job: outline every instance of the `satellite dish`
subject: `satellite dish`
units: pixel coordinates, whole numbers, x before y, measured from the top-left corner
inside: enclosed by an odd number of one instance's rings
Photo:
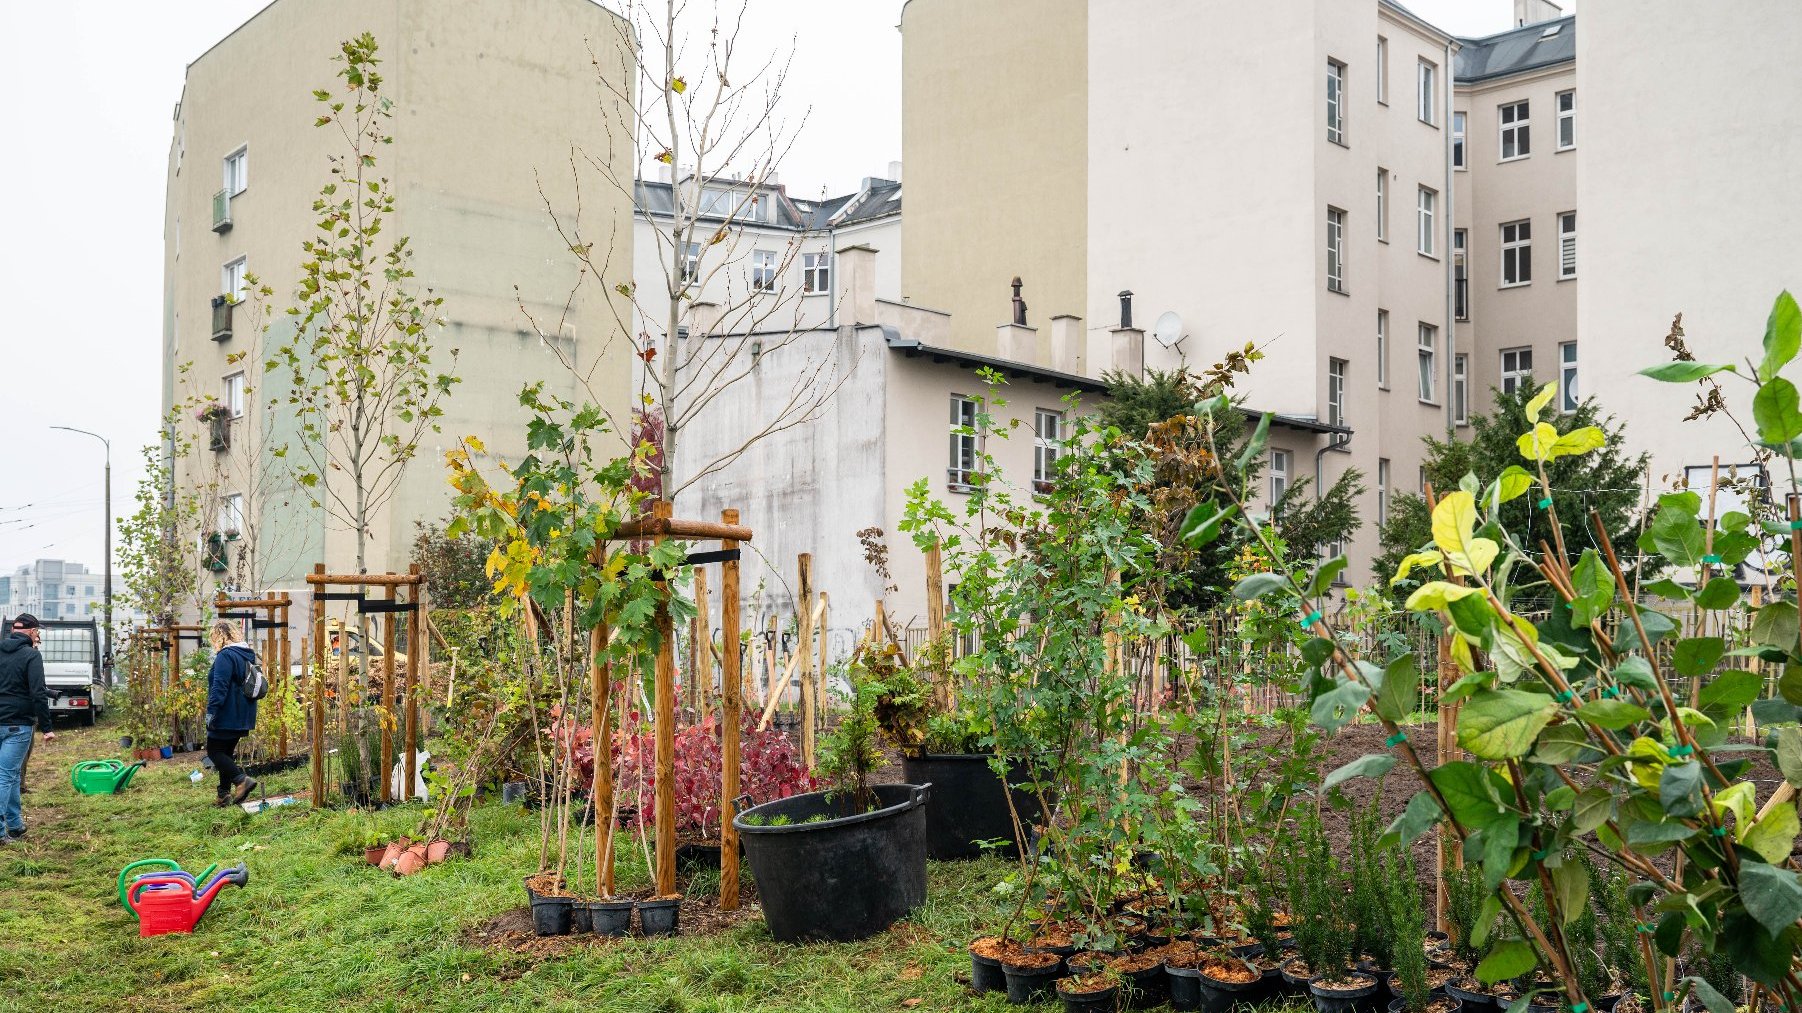
[[[1182,322],[1180,315],[1173,311],[1165,311],[1155,322],[1153,330],[1153,336],[1158,343],[1166,348],[1173,348],[1183,339]]]

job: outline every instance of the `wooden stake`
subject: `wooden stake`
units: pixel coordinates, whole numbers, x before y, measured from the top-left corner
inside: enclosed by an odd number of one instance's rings
[[[713,679],[711,646],[712,642],[706,572],[705,568],[696,568],[693,577],[694,597],[696,609],[694,639],[695,647],[695,662],[691,667],[692,678],[696,686],[695,696],[697,717],[709,709]]]
[[[817,717],[816,685],[813,677],[814,647],[813,643],[815,610],[811,608],[813,596],[812,556],[809,552],[798,555],[798,641],[795,656],[799,661],[802,718],[801,727],[801,742],[803,761],[809,773],[815,769],[815,724]]]
[[[286,707],[292,688],[290,648],[290,596],[285,592],[280,595],[279,620],[279,655],[278,684],[281,688],[278,733],[278,756],[285,761],[289,753],[289,729],[287,723],[288,712]]]
[[[393,662],[395,647],[393,612],[384,613],[382,640],[383,645],[381,700],[383,711],[381,726],[380,798],[384,802],[393,802],[393,784],[392,771],[394,760],[393,728],[394,702]],[[392,604],[397,598],[397,585],[390,583],[385,586],[385,600]],[[411,784],[403,786],[404,795],[411,795]]]
[[[827,673],[829,630],[829,607],[828,594],[822,590],[819,594],[819,604],[818,609],[819,621],[818,666],[815,674],[816,682],[815,696],[818,703],[818,724],[820,732],[825,729],[826,717],[831,707],[827,691]]]
[[[776,694],[777,671],[780,665],[780,628],[778,619],[773,613],[767,619],[766,653],[767,667],[765,687],[765,693],[772,697]],[[783,682],[786,684],[786,674]]]
[[[660,898],[676,894],[674,787],[674,637],[673,624],[667,602],[660,602],[653,617],[659,641],[655,665],[654,709],[655,713],[655,747],[656,893]],[[668,522],[673,507],[666,499],[652,503],[652,520]],[[658,534],[653,537],[654,543],[661,543],[666,536]],[[660,582],[667,594],[668,585],[666,580]]]
[[[740,793],[740,732],[742,719],[739,578],[739,561],[730,558],[722,563],[721,593],[722,675],[722,805],[720,907],[724,910],[736,910],[740,907],[739,858],[738,833],[733,823],[736,813],[736,799]],[[739,521],[738,510],[728,509],[721,512],[721,525],[736,526]],[[740,548],[737,540],[722,540],[722,549],[731,552]]]
[[[942,554],[940,545],[935,542],[925,550],[928,638],[932,645],[936,668],[931,674],[934,684],[934,698],[941,709],[948,709],[951,705],[949,651],[944,649],[945,619],[945,600],[942,567]]]
[[[414,795],[418,770],[417,739],[419,728],[419,713],[418,700],[419,672],[428,648],[425,638],[421,637],[422,600],[423,584],[413,583],[408,594],[414,609],[407,614],[407,644],[410,651],[405,673],[405,720],[406,756],[403,798],[410,800]],[[410,564],[409,574],[416,577],[420,574],[419,564]],[[393,617],[390,616],[388,637],[392,640]]]
[[[324,759],[326,750],[324,736],[326,667],[325,663],[326,633],[326,620],[324,603],[319,596],[322,587],[314,584],[311,604],[313,648],[311,754],[311,806],[318,809],[324,805]],[[325,568],[323,562],[314,567],[314,575],[324,575]]]
[[[613,858],[613,846],[615,831],[611,745],[611,691],[610,666],[605,657],[609,641],[609,628],[604,615],[590,632],[591,723],[594,764],[594,783],[593,790],[596,825],[596,882],[602,898],[612,898],[615,888]],[[604,564],[605,547],[598,546],[591,552],[590,563],[598,569]]]

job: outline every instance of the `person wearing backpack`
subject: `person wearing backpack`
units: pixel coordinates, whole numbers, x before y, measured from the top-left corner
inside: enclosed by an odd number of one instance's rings
[[[258,786],[258,782],[244,774],[236,762],[235,754],[239,741],[255,727],[259,700],[267,685],[256,652],[242,641],[234,623],[224,620],[213,623],[210,639],[214,654],[210,670],[206,715],[206,752],[219,776],[217,803],[220,807],[243,802]]]

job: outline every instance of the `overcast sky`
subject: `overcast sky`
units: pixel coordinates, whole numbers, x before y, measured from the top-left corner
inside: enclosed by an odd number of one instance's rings
[[[0,251],[0,293],[7,311],[0,327],[0,440],[0,574],[42,557],[100,564],[102,532],[102,449],[97,440],[49,428],[60,424],[92,430],[112,441],[114,515],[129,514],[141,446],[154,439],[160,392],[163,195],[173,107],[180,95],[186,64],[264,6],[266,0],[64,0],[40,5],[0,0],[0,83],[13,99],[15,149],[0,161],[0,191],[12,196]],[[900,158],[900,0],[752,0],[742,52],[797,49],[785,99],[792,117],[809,108],[807,126],[780,170],[795,195],[847,192]],[[1412,11],[1455,34],[1485,34],[1509,27],[1512,0],[1407,0]]]

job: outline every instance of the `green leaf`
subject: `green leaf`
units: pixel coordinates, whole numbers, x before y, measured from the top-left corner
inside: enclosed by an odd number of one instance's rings
[[[1576,710],[1576,715],[1579,720],[1597,727],[1612,730],[1618,730],[1650,718],[1650,713],[1644,708],[1621,699],[1601,699],[1584,704]]]
[[[1679,674],[1692,677],[1704,675],[1710,672],[1724,654],[1726,647],[1724,640],[1718,637],[1694,637],[1683,639],[1677,642],[1674,649],[1673,666]]]
[[[1776,733],[1775,761],[1785,780],[1793,787],[1802,787],[1802,729],[1795,726],[1787,726],[1778,729]]]
[[[1486,956],[1481,960],[1475,972],[1478,979],[1487,985],[1526,974],[1537,966],[1538,961],[1532,946],[1524,941],[1516,939],[1503,939],[1497,941]]]
[[[1239,472],[1245,472],[1254,460],[1260,460],[1268,441],[1268,432],[1273,416],[1269,411],[1260,416],[1259,422],[1251,437],[1246,443],[1236,462],[1236,467]]]
[[[1612,573],[1593,548],[1586,548],[1572,572],[1575,596],[1572,605],[1572,625],[1583,629],[1605,614],[1615,595],[1616,587]]]
[[[1692,975],[1683,978],[1680,983],[1689,986],[1692,995],[1702,1003],[1709,1013],[1735,1013],[1736,1008],[1734,1003],[1730,1001],[1705,980],[1701,977]]]
[[[1748,913],[1762,925],[1771,936],[1775,937],[1802,916],[1802,883],[1795,872],[1777,866],[1748,861],[1741,863],[1739,876],[1740,898]]]
[[[1670,600],[1692,601],[1695,593],[1688,587],[1669,577],[1657,580],[1645,585],[1643,589],[1646,593]]]
[[[1236,598],[1247,601],[1257,599],[1270,592],[1290,587],[1288,579],[1284,574],[1267,572],[1249,575],[1238,581],[1233,588],[1233,593]]]
[[[1793,928],[1786,929],[1778,936],[1760,930],[1753,917],[1744,911],[1728,910],[1723,916],[1718,940],[1721,951],[1727,954],[1736,970],[1754,980],[1770,987],[1776,987],[1787,977],[1798,943],[1798,932]]]
[[[1778,693],[1786,702],[1802,706],[1802,666],[1794,662],[1786,662],[1777,682]]]
[[[1701,812],[1702,806],[1700,791],[1702,780],[1702,769],[1699,763],[1692,761],[1667,765],[1660,776],[1659,789],[1659,801],[1664,810],[1672,816],[1682,818],[1694,817]]]
[[[1589,898],[1589,882],[1588,875],[1583,866],[1574,862],[1566,862],[1550,870],[1560,909],[1562,922],[1567,925],[1585,912]]]
[[[1394,660],[1386,667],[1382,683],[1375,696],[1373,707],[1379,715],[1393,721],[1400,721],[1412,713],[1418,705],[1418,685],[1420,674],[1416,659],[1412,653],[1405,653]]]
[[[1395,766],[1396,757],[1390,754],[1366,754],[1337,768],[1326,776],[1321,785],[1321,791],[1329,791],[1339,784],[1351,779],[1361,777],[1379,778],[1387,773]]]
[[[1514,759],[1524,756],[1530,751],[1537,736],[1557,712],[1557,703],[1546,695],[1518,690],[1495,690],[1476,693],[1463,707],[1457,720],[1457,739],[1460,747],[1483,759],[1494,760]]]
[[[1757,426],[1761,443],[1774,446],[1782,446],[1802,435],[1802,401],[1795,386],[1780,376],[1763,383],[1755,395],[1753,401],[1753,416]]]
[[[1622,660],[1612,673],[1613,678],[1620,685],[1646,692],[1653,692],[1657,690],[1657,684],[1649,663],[1642,655],[1632,655]]]
[[[1647,534],[1657,551],[1676,566],[1697,566],[1705,550],[1705,537],[1694,511],[1686,508],[1667,497],[1662,499]]]
[[[1570,763],[1591,748],[1587,734],[1580,725],[1572,723],[1564,723],[1546,728],[1540,735],[1532,756],[1537,762],[1555,764]]]
[[[1348,561],[1346,556],[1339,555],[1321,565],[1314,575],[1310,583],[1308,591],[1310,596],[1318,596],[1326,592],[1332,585],[1334,579],[1346,568]]]
[[[1712,579],[1695,599],[1697,605],[1703,609],[1724,610],[1732,607],[1739,600],[1740,590],[1736,581],[1729,577],[1717,577]]]
[[[1386,847],[1410,844],[1436,825],[1442,817],[1442,812],[1429,792],[1422,790],[1414,795],[1403,812],[1389,826],[1379,841],[1379,846]]]
[[[1456,820],[1466,828],[1481,828],[1505,825],[1517,821],[1512,812],[1497,800],[1509,786],[1500,776],[1487,767],[1468,761],[1450,761],[1433,769],[1429,775]]]
[[[1199,548],[1214,542],[1219,536],[1222,525],[1236,513],[1238,508],[1234,503],[1219,509],[1213,499],[1191,507],[1179,529],[1179,539],[1190,548]]]
[[[1770,646],[1787,652],[1796,647],[1800,623],[1797,605],[1788,601],[1769,601],[1756,611],[1749,634],[1754,643]]]
[[[1532,487],[1534,480],[1532,474],[1520,466],[1511,464],[1502,471],[1493,485],[1493,503],[1497,505],[1508,502],[1524,494]]]
[[[1758,380],[1768,382],[1777,377],[1780,370],[1795,358],[1802,343],[1802,313],[1790,292],[1786,290],[1779,294],[1768,317],[1763,343],[1765,355],[1758,369]]]
[[[1802,720],[1802,709],[1782,699],[1762,699],[1754,702],[1750,708],[1754,720],[1760,725],[1773,725],[1794,723]],[[1797,787],[1802,787],[1800,782]]]
[[[1735,711],[1751,704],[1758,696],[1762,688],[1762,678],[1754,672],[1736,669],[1723,672],[1702,688],[1698,698],[1702,710]]]
[[[1572,810],[1572,826],[1579,833],[1588,833],[1607,822],[1612,815],[1613,797],[1605,787],[1593,786],[1586,789],[1578,795]]]
[[[1547,382],[1525,406],[1525,415],[1529,423],[1537,423],[1544,409],[1550,402],[1555,394],[1556,388],[1556,382]]]
[[[1369,697],[1371,690],[1361,682],[1346,680],[1330,690],[1320,693],[1313,701],[1310,710],[1311,719],[1330,735],[1351,720]]]
[[[1798,833],[1802,833],[1802,823],[1798,819],[1795,805],[1791,802],[1785,802],[1774,807],[1741,835],[1741,844],[1758,854],[1774,867],[1786,861],[1791,853]]]
[[[1689,839],[1696,834],[1696,830],[1678,821],[1658,821],[1634,820],[1626,826],[1627,844],[1637,847],[1643,845],[1655,846]]]
[[[1681,383],[1690,383],[1721,372],[1738,372],[1732,364],[1713,365],[1690,361],[1663,363],[1640,370],[1640,374],[1662,382]]]

